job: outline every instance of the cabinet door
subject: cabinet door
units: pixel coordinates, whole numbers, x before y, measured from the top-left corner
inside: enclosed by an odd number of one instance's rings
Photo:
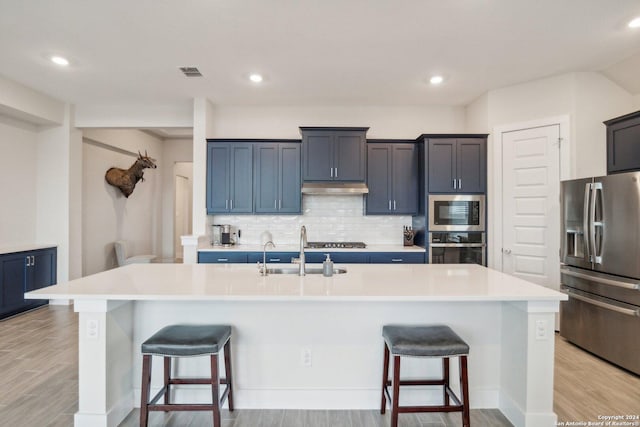
[[[207,214],[229,212],[229,182],[231,174],[230,169],[230,148],[229,144],[209,143],[207,153]]]
[[[0,282],[2,286],[1,295],[2,305],[0,308],[0,313],[8,313],[21,308],[24,304],[24,297],[27,269],[27,256],[25,252],[18,254],[5,255],[0,258],[2,276]]]
[[[419,180],[418,173],[418,161],[417,148],[415,144],[394,144],[392,156],[392,180],[392,206],[394,214],[416,214],[418,211],[418,200],[419,196],[418,191]]]
[[[327,181],[333,179],[333,160],[334,156],[333,149],[333,135],[329,132],[322,132],[306,131],[303,136],[303,180],[308,181]]]
[[[640,117],[633,117],[626,120],[616,123],[607,126],[607,173],[623,172],[628,171],[640,170]]]
[[[366,197],[366,214],[390,214],[392,209],[391,202],[391,160],[392,152],[390,144],[368,144],[367,149],[367,185],[369,189],[369,193]]]
[[[29,274],[27,278],[26,289],[28,291],[39,289],[56,284],[56,253],[55,249],[47,249],[32,252],[32,265],[29,269]]]
[[[292,258],[298,257],[298,252],[274,252],[266,251],[266,263],[282,263],[287,264],[291,263]],[[262,263],[263,259],[263,252],[248,252],[248,264],[254,264],[258,262]]]
[[[334,180],[343,181],[364,181],[365,177],[365,140],[363,132],[348,132],[336,132],[334,139],[334,167],[333,176]]]
[[[428,147],[428,164],[429,192],[455,192],[454,184],[453,180],[458,178],[455,174],[456,160],[456,139],[437,139],[433,140],[429,140]]]
[[[255,180],[254,184],[255,198],[255,213],[274,213],[278,211],[278,203],[279,197],[278,193],[279,181],[279,161],[278,144],[273,143],[267,144],[256,144],[254,155],[254,166]]]
[[[229,210],[232,213],[249,213],[253,212],[253,144],[248,143],[243,144],[231,143],[231,180]]]
[[[484,193],[486,190],[486,144],[484,139],[478,138],[470,138],[466,139],[457,139],[457,164],[456,166],[458,182],[458,187],[456,191],[466,193]]]
[[[296,143],[281,143],[279,147],[279,189],[278,212],[283,213],[301,213],[301,159],[300,144]]]

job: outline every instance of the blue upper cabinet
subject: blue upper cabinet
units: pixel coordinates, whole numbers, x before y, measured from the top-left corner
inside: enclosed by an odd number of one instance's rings
[[[486,193],[486,136],[481,135],[476,137],[447,136],[443,137],[428,137],[424,140],[427,145],[428,159],[428,165],[427,169],[429,193]]]
[[[301,166],[300,143],[257,143],[254,148],[254,170],[255,180],[254,184],[255,202],[255,213],[301,213]]]
[[[411,215],[418,213],[419,199],[418,188],[419,184],[418,161],[418,154],[416,144],[412,143],[374,143],[370,142],[367,146],[367,183],[369,190],[366,200],[366,214],[394,214]]]
[[[207,214],[222,213],[253,213],[253,144],[247,143],[212,141],[208,141],[207,146]]]
[[[303,153],[302,154],[303,161],[302,168],[304,181],[365,181],[366,168],[365,145],[367,128],[337,128],[301,127]]]

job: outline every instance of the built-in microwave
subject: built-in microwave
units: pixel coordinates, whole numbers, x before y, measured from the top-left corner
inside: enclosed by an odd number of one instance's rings
[[[429,195],[428,200],[429,231],[485,231],[485,195]]]

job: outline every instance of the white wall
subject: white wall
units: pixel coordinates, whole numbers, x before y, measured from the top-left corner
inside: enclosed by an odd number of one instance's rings
[[[598,73],[574,73],[574,127],[572,135],[572,169],[574,178],[602,175],[606,175],[606,128],[603,121],[632,112],[634,109],[632,96],[609,79]]]
[[[128,128],[135,129],[139,128],[170,127],[176,127],[181,128],[193,126],[193,106],[191,102],[186,102],[182,105],[100,105],[76,105],[76,126],[80,128]]]
[[[17,119],[40,125],[57,125],[62,124],[65,118],[64,111],[65,106],[63,102],[16,82],[0,76],[0,115],[7,115]]]
[[[162,179],[162,244],[161,256],[165,259],[170,259],[174,258],[174,218],[176,162],[193,162],[193,141],[189,139],[167,139],[162,142],[163,148],[163,163],[159,166]],[[188,174],[192,181],[192,171],[187,171]],[[185,175],[185,170],[181,172]]]
[[[36,196],[37,184],[37,135],[36,128],[32,125],[0,115],[0,179],[0,194],[2,194],[2,209],[0,209],[0,247],[34,243],[36,239],[36,216],[37,200]]]
[[[489,129],[489,97],[488,93],[485,93],[479,97],[465,107],[465,133],[490,133],[492,129]]]
[[[110,167],[128,168],[135,162],[138,150],[156,159],[158,165],[163,165],[161,141],[143,132],[134,130],[100,129],[84,130],[83,158],[82,231],[83,263],[83,275],[93,274],[116,266],[113,242],[120,239],[129,241],[132,254],[161,254],[162,197],[161,178],[162,169],[146,169],[144,174],[145,182],[139,181],[133,193],[129,198],[125,198],[118,189],[105,182],[104,175]]]

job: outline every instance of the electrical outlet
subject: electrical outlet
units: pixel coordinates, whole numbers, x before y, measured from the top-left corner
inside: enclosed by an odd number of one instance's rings
[[[312,352],[310,347],[304,347],[301,349],[300,356],[300,362],[301,366],[306,367],[311,367],[312,365]]]
[[[535,332],[536,340],[547,340],[548,338],[548,327],[547,323],[549,323],[545,320],[537,320],[535,323]]]
[[[98,320],[93,319],[89,319],[87,322],[86,327],[86,337],[91,340],[97,340],[99,336],[99,324]]]

